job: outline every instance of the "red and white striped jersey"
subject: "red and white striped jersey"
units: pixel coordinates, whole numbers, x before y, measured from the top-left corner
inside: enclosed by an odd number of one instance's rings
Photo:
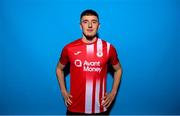
[[[72,112],[89,113],[98,113],[106,111],[106,108],[101,105],[102,104],[102,100],[101,98],[105,95],[106,89],[106,82],[107,70],[108,62],[113,65],[115,65],[119,62],[115,48],[109,43],[103,40],[97,38],[95,42],[89,44],[82,41],[82,39],[79,39],[65,46],[62,51],[60,59],[60,63],[64,65],[66,65],[69,61],[70,65],[70,93],[73,97],[72,98],[72,103],[69,107],[68,105],[68,110]]]

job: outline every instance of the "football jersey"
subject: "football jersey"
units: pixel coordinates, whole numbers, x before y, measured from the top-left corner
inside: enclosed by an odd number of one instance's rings
[[[60,61],[61,64],[65,65],[70,62],[70,93],[72,96],[71,101],[72,99],[72,104],[68,106],[68,110],[72,112],[89,113],[98,113],[106,111],[107,109],[101,105],[103,101],[102,102],[102,98],[105,96],[106,90],[106,83],[107,69],[108,63],[115,65],[119,63],[119,62],[115,48],[109,43],[105,41],[98,38],[97,38],[95,42],[91,43],[86,43],[81,40],[83,39],[74,40],[76,41],[72,42],[64,47],[61,54]]]

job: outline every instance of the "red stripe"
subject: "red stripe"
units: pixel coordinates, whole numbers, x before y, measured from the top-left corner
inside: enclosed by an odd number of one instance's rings
[[[92,102],[92,113],[96,112],[95,111],[95,95],[96,83],[96,79],[97,78],[93,77],[93,89]]]
[[[105,77],[104,80],[104,96],[106,93],[106,78],[108,77]],[[103,110],[104,112],[104,109]]]
[[[102,104],[102,94],[103,90],[102,92],[103,88],[102,90],[103,84],[103,78],[100,78],[100,93],[99,98],[100,102],[99,100],[100,104],[100,112],[104,111],[103,110],[103,108],[101,104]]]

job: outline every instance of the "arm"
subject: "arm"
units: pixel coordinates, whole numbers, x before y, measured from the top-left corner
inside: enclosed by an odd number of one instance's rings
[[[111,92],[107,94],[106,92],[106,94],[104,98],[103,97],[104,103],[103,101],[102,105],[107,108],[110,106],[114,99],[117,93],[118,88],[121,78],[122,73],[122,69],[119,63],[115,65],[113,65],[113,69],[115,70],[114,75],[114,79],[112,88]]]
[[[63,96],[65,101],[65,105],[67,106],[72,104],[72,102],[70,98],[72,98],[72,96],[68,93],[66,88],[65,85],[64,73],[63,68],[64,70],[65,65],[64,65],[59,62],[56,69],[56,73],[59,84],[61,91],[61,92]]]
[[[119,84],[121,79],[122,71],[120,64],[118,63],[117,65],[113,65],[114,70],[115,70],[114,74],[114,78],[113,85],[111,93],[112,93],[116,94],[118,89]]]

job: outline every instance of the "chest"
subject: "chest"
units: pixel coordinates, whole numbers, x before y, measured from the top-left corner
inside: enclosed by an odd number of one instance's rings
[[[85,45],[73,47],[69,49],[68,50],[68,54],[70,62],[73,65],[79,66],[83,65],[95,67],[99,66],[103,66],[107,64],[108,60],[108,52],[106,47],[102,47],[100,50],[96,45],[92,44],[93,45]]]

